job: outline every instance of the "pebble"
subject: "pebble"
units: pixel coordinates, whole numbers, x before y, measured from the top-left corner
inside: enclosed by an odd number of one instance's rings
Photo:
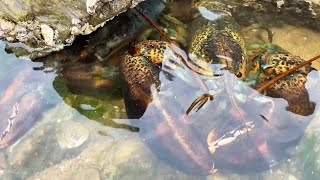
[[[89,130],[86,128],[80,123],[74,122],[64,122],[60,123],[58,131],[56,135],[57,140],[60,147],[64,149],[68,149],[78,147],[82,145],[88,139],[89,135]]]
[[[90,110],[91,111],[96,110],[96,108],[88,104],[81,104],[80,107],[81,109],[86,110]]]
[[[52,28],[45,24],[41,24],[40,26],[41,30],[41,33],[43,37],[46,44],[52,46],[54,45],[54,32]]]

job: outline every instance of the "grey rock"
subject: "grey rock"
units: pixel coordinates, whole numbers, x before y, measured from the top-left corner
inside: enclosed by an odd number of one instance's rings
[[[26,55],[32,58],[46,55],[54,50],[58,50],[67,45],[71,44],[76,36],[82,34],[89,34],[105,24],[109,20],[128,9],[133,7],[143,0],[75,0],[77,1],[70,0],[64,1],[50,0],[46,1],[40,0],[12,0],[14,1],[5,0],[0,2],[0,39],[13,43],[23,43],[23,45],[18,44],[19,47],[25,45],[29,48],[23,47],[24,51],[22,55]]]
[[[246,12],[250,12],[252,16],[254,15],[258,17],[268,18],[272,19],[276,18],[277,20],[281,20],[296,26],[308,27],[309,28],[314,29],[319,31],[320,19],[320,0],[234,0],[230,2],[230,6],[234,7],[234,13],[239,18],[235,18],[242,24],[251,23],[245,16],[247,16]],[[256,22],[259,22],[259,19],[255,19]],[[269,15],[272,14],[272,16]]]
[[[6,0],[0,2],[0,40],[4,40],[10,42],[7,47],[18,56],[24,56],[33,59],[47,55],[53,51],[59,50],[68,45],[72,44],[76,36],[90,34],[98,28],[104,26],[106,22],[123,12],[135,6],[143,0],[95,0],[57,1],[53,0],[45,1],[40,0],[30,1],[15,0],[11,1]],[[270,17],[270,13],[278,13],[277,19],[281,19],[294,25],[308,26],[310,28],[320,30],[320,0],[231,0],[225,1],[234,12],[237,20],[240,24],[244,24],[253,23],[247,19],[247,13],[258,15],[256,17],[266,16]],[[253,21],[259,22],[258,18]]]

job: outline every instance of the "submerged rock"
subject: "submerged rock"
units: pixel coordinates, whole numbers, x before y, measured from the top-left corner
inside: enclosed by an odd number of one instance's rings
[[[320,133],[319,127],[316,129],[314,129],[308,132],[302,141],[301,145],[298,148],[300,152],[300,154],[299,161],[302,167],[299,171],[301,172],[302,178],[300,179],[316,179],[319,177],[320,173],[320,154],[319,156],[320,150],[320,141],[319,137]],[[317,121],[319,121],[320,120],[318,117]]]
[[[90,179],[161,179],[193,179],[196,177],[189,176],[176,171],[155,160],[151,153],[146,149],[144,144],[140,141],[136,135],[132,134],[127,134],[132,136],[129,138],[114,140],[108,138],[103,142],[97,142],[89,146],[80,153],[77,157],[63,161],[59,164],[47,168],[41,172],[35,174],[28,179],[30,180],[43,179],[47,179],[54,176],[57,179],[86,179],[86,177],[90,177]]]
[[[252,23],[252,20],[247,19],[247,12],[253,17],[255,17],[255,22],[257,23],[261,22],[261,15],[264,18],[268,18],[274,21],[276,15],[278,23],[281,20],[296,26],[303,26],[301,27],[307,26],[308,28],[315,29],[319,32],[320,18],[320,0],[232,0],[230,2],[231,6],[236,7],[234,10],[234,13],[237,17],[237,21],[240,21],[245,24]]]
[[[81,123],[71,122],[64,122],[60,124],[60,127],[56,135],[57,139],[58,142],[61,148],[71,148],[78,147],[81,145],[88,139],[89,135],[89,130],[82,125]]]
[[[77,114],[77,112],[71,109],[66,105],[62,103],[47,111],[39,122],[19,141],[12,146],[9,147],[5,153],[7,160],[10,165],[3,170],[7,176],[17,177],[17,179],[25,179],[36,172],[38,172],[48,167],[61,162],[62,160],[71,158],[78,155],[85,147],[84,144],[88,143],[88,138],[91,137],[91,132],[85,124],[85,118]]]

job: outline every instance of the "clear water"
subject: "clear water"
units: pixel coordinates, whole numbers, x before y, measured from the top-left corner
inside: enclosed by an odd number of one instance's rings
[[[107,71],[102,73],[105,86],[100,90],[92,91],[94,86],[82,84],[95,84],[100,77],[92,76],[92,80],[87,78],[90,67],[82,68],[76,64],[65,67],[64,77],[57,69],[48,72],[34,70],[44,64],[20,59],[4,51],[5,44],[1,41],[0,48],[0,113],[2,117],[0,128],[3,133],[8,126],[8,119],[13,117],[14,126],[4,138],[14,137],[20,140],[10,140],[7,146],[2,139],[2,145],[7,147],[0,150],[0,179],[135,179],[240,179],[315,179],[319,176],[320,168],[319,109],[317,105],[313,115],[308,117],[299,116],[286,111],[286,101],[260,95],[248,102],[248,97],[255,91],[231,74],[225,71],[223,78],[214,78],[200,77],[210,90],[202,90],[192,71],[183,65],[176,66],[180,61],[169,52],[168,59],[163,62],[163,69],[175,78],[170,80],[165,72],[160,74],[162,85],[159,93],[152,89],[155,101],[150,105],[140,120],[127,120],[116,69],[106,66]],[[248,133],[248,137],[242,137],[241,142],[233,146],[229,154],[222,153],[217,161],[209,160],[211,167],[215,162],[218,167],[222,159],[238,160],[239,156],[245,157],[264,140],[279,145],[273,148],[270,157],[264,156],[271,168],[261,172],[252,171],[239,173],[228,166],[224,166],[212,175],[202,176],[185,173],[185,164],[193,164],[192,160],[182,160],[178,156],[185,154],[186,149],[201,153],[201,148],[207,148],[208,135],[216,126],[221,127],[218,131],[227,135],[238,127],[251,122],[256,126],[254,130]],[[320,53],[314,49],[320,37],[318,33],[302,28],[286,25],[282,27],[270,27],[274,33],[274,42],[294,54],[307,59]],[[215,93],[222,92],[197,112],[184,117],[186,110],[194,100],[205,93]],[[308,75],[309,80],[306,86],[311,100],[319,104],[319,71],[314,71]],[[175,138],[179,136],[185,139],[189,148],[183,149]],[[281,149],[282,145],[299,139],[302,135],[301,141],[287,149]],[[230,123],[239,118],[239,114],[244,117],[245,122],[240,122],[235,126]],[[165,123],[171,120],[174,124],[174,130]],[[238,109],[232,109],[231,103],[240,107],[244,114]],[[260,166],[259,161],[254,161],[253,166]],[[270,117],[267,123],[261,116]],[[235,99],[230,98],[230,90],[233,95]],[[253,38],[249,33],[246,38]]]

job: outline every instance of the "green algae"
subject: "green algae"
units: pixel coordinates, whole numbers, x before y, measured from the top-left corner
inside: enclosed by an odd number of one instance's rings
[[[123,124],[119,124],[112,119],[125,119],[126,117],[125,109],[123,99],[119,87],[115,87],[103,96],[98,98],[86,95],[80,94],[75,94],[69,91],[68,87],[66,85],[66,80],[62,76],[58,76],[53,83],[54,88],[64,100],[66,104],[67,104],[77,110],[81,114],[85,116],[89,119],[102,123],[103,125],[115,128],[127,129],[131,131],[137,131],[137,129],[129,125]],[[94,108],[92,109],[85,109],[81,106],[88,105]]]

